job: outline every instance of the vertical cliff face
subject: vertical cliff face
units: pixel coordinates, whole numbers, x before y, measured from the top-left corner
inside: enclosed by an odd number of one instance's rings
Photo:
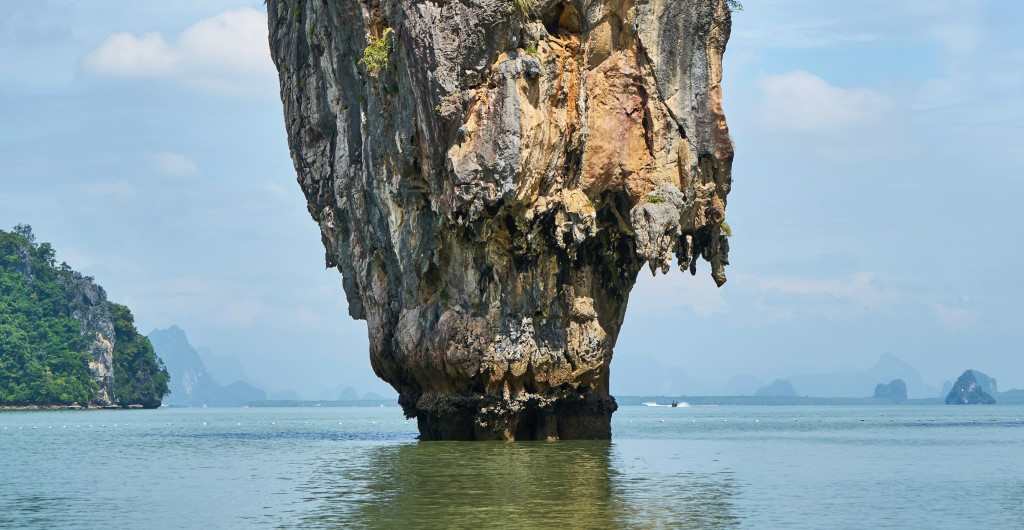
[[[643,264],[666,273],[672,261],[695,274],[700,259],[708,261],[714,282],[724,284],[728,253],[726,201],[731,185],[732,147],[721,105],[722,58],[731,25],[725,0],[269,0],[270,47],[279,72],[290,149],[309,211],[320,228],[328,266],[340,270],[351,317],[367,320],[373,369],[397,390],[406,413],[417,418],[424,439],[492,439],[606,438],[615,403],[608,391],[609,365],[631,288]]]
[[[93,283],[92,279],[75,272],[69,272],[64,279],[70,316],[79,322],[89,356],[88,367],[96,384],[96,394],[91,404],[102,406],[111,406],[115,404],[114,393],[114,352],[116,339],[113,319],[104,289]]]

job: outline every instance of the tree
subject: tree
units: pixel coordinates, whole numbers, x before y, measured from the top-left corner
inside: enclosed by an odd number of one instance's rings
[[[0,404],[85,404],[96,400],[98,385],[89,367],[92,355],[89,349],[93,337],[83,336],[83,325],[75,316],[75,300],[81,299],[80,289],[99,290],[88,277],[80,275],[65,264],[55,265],[55,249],[48,243],[37,243],[29,225],[17,225],[11,233],[0,230]],[[95,307],[97,316],[109,312],[114,322],[114,399],[120,405],[139,404],[149,407],[159,406],[163,396],[167,393],[168,374],[146,337],[140,335],[135,328],[132,313],[125,307],[101,299],[97,302],[107,307]]]
[[[157,356],[148,338],[138,333],[134,325],[134,318],[128,307],[118,304],[110,304],[115,326],[114,374],[114,398],[117,403],[123,406],[139,404],[149,408],[159,407],[163,397],[168,391],[169,376],[162,362]]]

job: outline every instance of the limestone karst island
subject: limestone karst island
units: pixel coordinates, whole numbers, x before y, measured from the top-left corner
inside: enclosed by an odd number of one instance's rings
[[[417,1],[297,3],[268,1],[271,50],[279,75],[290,149],[299,180],[326,250],[326,264],[342,273],[350,316],[367,321],[373,370],[396,389],[405,414],[416,419],[423,439],[547,439],[608,438],[616,402],[609,392],[609,366],[632,287],[642,266],[666,273],[672,264],[696,274],[702,260],[715,283],[725,284],[729,249],[726,204],[731,185],[732,145],[722,108],[722,61],[731,28],[728,2],[507,0],[431,3]]]
[[[0,17],[0,529],[409,529],[946,530],[1024,528],[1024,327],[1020,323],[1024,166],[1024,2],[989,0],[24,0],[4,2]]]
[[[0,230],[0,407],[159,407],[168,389],[168,374],[149,341],[136,330],[132,313],[127,307],[108,301],[104,289],[63,262],[57,264],[54,249],[49,243],[38,242],[29,225],[19,225],[9,232]]]

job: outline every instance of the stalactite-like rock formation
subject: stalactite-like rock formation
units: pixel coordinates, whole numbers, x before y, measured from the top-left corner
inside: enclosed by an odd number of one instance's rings
[[[631,288],[642,265],[667,272],[672,261],[694,273],[699,259],[709,261],[712,278],[721,286],[728,261],[726,201],[730,188],[733,151],[721,105],[722,58],[731,26],[726,0],[272,0],[268,2],[271,50],[279,72],[290,149],[310,213],[320,228],[328,266],[339,269],[352,318],[367,320],[373,369],[398,391],[405,414],[416,417],[423,439],[527,439],[608,438],[615,401],[609,394],[609,365]]]

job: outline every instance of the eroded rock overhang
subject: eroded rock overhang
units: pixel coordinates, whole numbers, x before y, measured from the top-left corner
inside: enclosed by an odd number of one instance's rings
[[[724,284],[729,249],[726,216],[733,152],[721,104],[722,58],[731,25],[725,0],[538,0],[459,0],[440,2],[404,0],[268,1],[272,53],[279,72],[289,143],[300,183],[327,250],[327,265],[340,269],[351,316],[367,321],[373,370],[397,390],[406,413],[418,419],[423,438],[531,439],[608,437],[615,403],[608,391],[609,365],[634,280],[642,266],[667,273],[672,263],[695,274],[700,260],[708,261],[714,282]]]

